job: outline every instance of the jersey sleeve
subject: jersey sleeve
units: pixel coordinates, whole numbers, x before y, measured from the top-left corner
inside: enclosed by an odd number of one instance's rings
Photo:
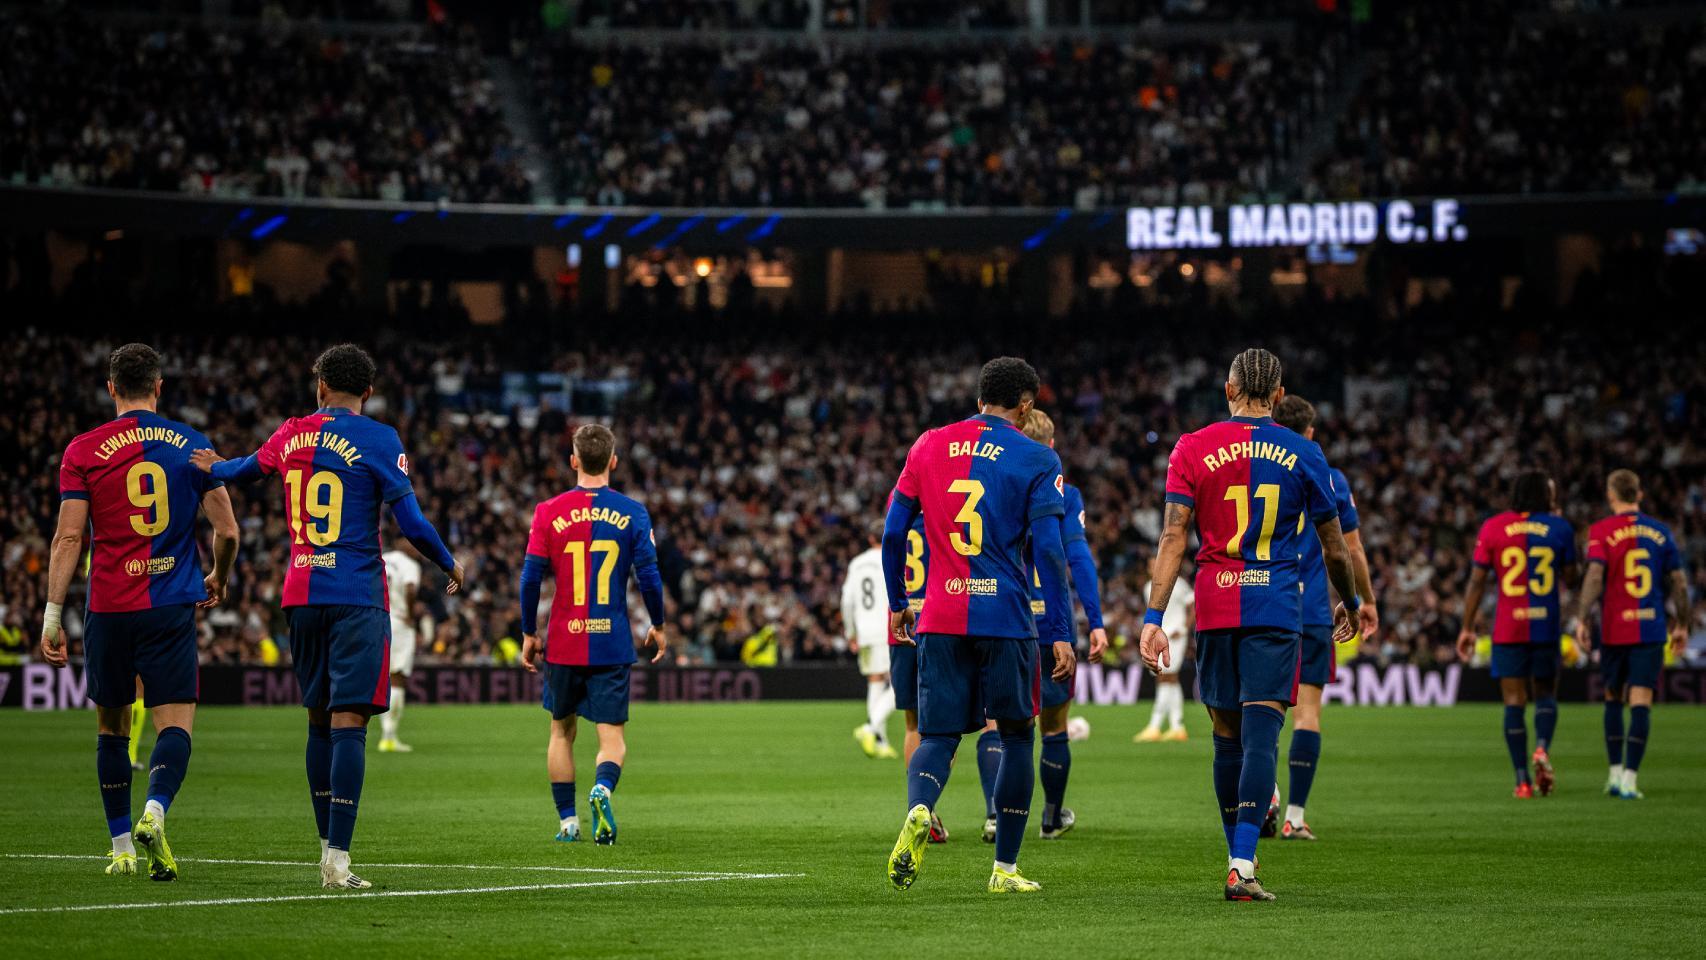
[[[1065,516],[1065,484],[1059,457],[1051,449],[1039,446],[1042,454],[1038,458],[1039,468],[1032,478],[1028,495],[1028,519],[1033,521],[1044,516]]]
[[[1483,525],[1478,533],[1472,559],[1473,565],[1485,569],[1490,569],[1492,565],[1492,546],[1490,542],[1490,521]]]
[[[926,433],[918,438],[909,450],[902,472],[894,488],[893,497],[903,501],[908,508],[916,508],[921,492],[921,483],[920,466],[917,462],[920,449],[930,434]]]
[[[1660,553],[1661,575],[1667,577],[1673,572],[1685,569],[1682,556],[1674,532],[1666,529],[1666,541]]]
[[[635,567],[640,568],[657,565],[657,556],[652,522],[648,512],[642,507],[635,512],[631,536],[633,537],[632,560]],[[531,542],[529,552],[532,553]]]
[[[292,420],[280,425],[256,453],[256,463],[264,474],[278,474],[285,460],[285,446],[292,427]]]
[[[1331,471],[1319,447],[1306,442],[1303,455],[1299,459],[1300,473],[1304,481],[1305,509],[1312,523],[1318,525],[1337,518],[1339,514],[1338,506],[1335,501],[1334,484]]]
[[[399,438],[394,430],[387,428],[382,431],[383,439],[375,456],[371,458],[363,458],[380,491],[382,500],[388,505],[413,493],[409,475],[409,463]]]
[[[1180,437],[1169,457],[1165,491],[1165,501],[1194,509],[1194,500],[1198,478],[1195,468],[1195,461],[1191,454],[1192,435],[1186,434]]]
[[[549,554],[548,532],[548,523],[545,518],[545,504],[541,503],[536,506],[531,523],[526,551],[526,555],[531,557],[548,558]]]
[[[1562,520],[1560,534],[1562,539],[1560,563],[1571,564],[1578,562],[1578,548],[1573,526]]]
[[[1338,512],[1342,532],[1347,534],[1358,529],[1360,525],[1360,519],[1348,481],[1343,472],[1335,468],[1331,471],[1334,484],[1334,497]]]
[[[1064,544],[1086,540],[1085,521],[1085,508],[1082,494],[1077,487],[1067,486],[1065,490],[1064,516],[1062,523]]]
[[[61,461],[59,475],[61,500],[76,499],[89,500],[89,495],[84,463],[77,457],[74,445],[65,450]]]
[[[199,498],[212,490],[221,488],[225,486],[225,481],[215,477],[210,473],[197,469],[192,468],[188,470]],[[214,444],[204,435],[197,433],[190,438],[190,449],[212,449]]]
[[[1608,554],[1603,529],[1598,523],[1589,528],[1585,557],[1586,563],[1608,564]]]

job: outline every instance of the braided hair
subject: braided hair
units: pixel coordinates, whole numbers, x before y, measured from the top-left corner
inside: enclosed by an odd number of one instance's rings
[[[1240,398],[1266,403],[1281,383],[1282,366],[1277,356],[1264,348],[1255,347],[1244,350],[1234,358],[1229,373],[1229,380],[1236,384]]]

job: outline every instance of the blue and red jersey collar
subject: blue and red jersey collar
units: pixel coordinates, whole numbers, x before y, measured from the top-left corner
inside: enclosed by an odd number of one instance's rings
[[[314,412],[318,415],[355,415],[355,412],[348,407],[322,407]]]
[[[1005,426],[1018,429],[1017,425],[1012,421],[998,415],[979,413],[974,415],[971,419],[979,421],[992,426]]]
[[[1248,424],[1268,424],[1273,422],[1271,415],[1252,417],[1234,415],[1229,418],[1233,422]]]

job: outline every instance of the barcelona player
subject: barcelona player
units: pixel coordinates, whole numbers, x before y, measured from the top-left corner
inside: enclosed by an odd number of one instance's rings
[[[461,589],[465,573],[422,513],[411,486],[408,460],[395,429],[362,415],[362,407],[372,396],[376,369],[372,358],[356,344],[341,344],[325,350],[313,364],[319,410],[284,422],[254,455],[228,462],[209,449],[195,451],[193,462],[221,481],[249,481],[276,474],[282,481],[291,554],[282,589],[294,670],[309,717],[306,765],[312,803],[321,840],[321,883],[326,889],[364,889],[372,885],[350,871],[350,851],[364,778],[366,735],[369,718],[386,710],[389,702],[390,617],[380,540],[381,504],[388,504],[401,532],[419,552],[449,574],[448,593]]]
[[[888,634],[891,685],[896,708],[902,712],[905,728],[902,755],[903,763],[908,769],[920,742],[918,723],[918,687],[917,646],[892,628],[891,624]],[[903,584],[910,608],[915,618],[923,609],[929,553],[929,547],[925,539],[923,518],[921,514],[914,518],[906,534],[903,565]],[[932,810],[929,843],[946,843],[949,835],[938,814]]]
[[[1045,799],[1039,837],[1057,840],[1076,824],[1075,812],[1063,805],[1071,767],[1071,752],[1066,726],[1075,694],[1074,677],[1062,682],[1054,680],[1053,646],[1040,648],[1042,682],[1039,721],[1042,738],[1038,775]],[[1092,659],[1100,660],[1108,645],[1100,604],[1099,577],[1085,531],[1085,512],[1082,494],[1074,485],[1064,485],[1063,547],[1069,568],[1071,585],[1088,622]],[[978,764],[987,810],[983,841],[994,843],[997,822],[994,794],[1002,751],[999,731],[992,722],[978,740]],[[1026,436],[1053,449],[1056,430],[1051,417],[1033,407],[1018,424]],[[1033,570],[1031,611],[1039,620],[1047,615],[1046,602],[1041,596],[1040,579]]]
[[[1255,875],[1256,846],[1274,791],[1278,738],[1287,708],[1295,702],[1301,645],[1302,593],[1300,518],[1313,527],[1322,544],[1329,580],[1343,601],[1334,613],[1334,641],[1352,636],[1351,616],[1359,607],[1351,559],[1340,527],[1329,468],[1317,444],[1275,423],[1271,413],[1284,394],[1280,360],[1267,350],[1252,347],[1236,356],[1223,389],[1232,418],[1180,437],[1169,459],[1163,522],[1141,642],[1142,658],[1152,671],[1170,664],[1171,650],[1163,625],[1193,519],[1200,541],[1195,588],[1197,621],[1196,662],[1201,698],[1210,713],[1214,734],[1213,776],[1230,856],[1223,897],[1236,901],[1274,900]]]
[[[651,662],[658,663],[667,655],[664,601],[650,516],[640,503],[609,488],[610,474],[617,462],[613,432],[599,424],[587,424],[574,433],[571,466],[577,473],[577,486],[535,507],[520,583],[521,625],[525,636],[520,659],[529,672],[538,672],[537,661],[543,653],[545,679],[544,706],[552,717],[546,761],[558,817],[557,841],[578,841],[573,750],[579,715],[595,725],[599,744],[593,785],[588,797],[596,844],[615,844],[618,832],[612,801],[626,759],[624,728],[629,716],[630,672],[636,657],[627,608],[627,585],[632,571],[652,622],[646,640],[657,648]],[[537,619],[541,582],[548,571],[557,583],[544,641],[538,635]]]
[[[1026,437],[1016,426],[1031,408],[1041,384],[1035,370],[1021,359],[1006,356],[986,363],[980,374],[977,416],[922,434],[911,448],[893,494],[884,529],[883,557],[892,628],[918,646],[918,707],[921,742],[909,765],[907,816],[889,860],[889,881],[901,890],[915,882],[935,808],[961,737],[995,720],[1001,732],[1003,755],[995,787],[998,817],[994,868],[987,888],[990,893],[1035,893],[1041,886],[1019,875],[1016,861],[1028,820],[1034,777],[1031,759],[1040,688],[1038,643],[1052,647],[1055,681],[1067,682],[1075,669],[1061,523],[1065,510],[1060,460],[1051,449]],[[905,586],[907,532],[921,512],[930,551],[925,603],[915,622]],[[1040,635],[1030,607],[1032,558],[1048,609]]]
[[[1299,517],[1303,578],[1302,650],[1297,701],[1293,718],[1293,734],[1288,757],[1290,776],[1284,821],[1276,830],[1282,840],[1316,840],[1305,819],[1305,808],[1319,761],[1321,746],[1320,720],[1324,687],[1334,679],[1337,665],[1331,636],[1333,615],[1328,589],[1324,556],[1319,538]],[[1370,639],[1378,626],[1378,614],[1366,555],[1361,541],[1358,512],[1347,478],[1339,469],[1329,467],[1333,499],[1354,570],[1359,603],[1360,639]],[[1274,408],[1274,421],[1313,441],[1315,437],[1315,407],[1301,396],[1286,394]],[[1264,836],[1275,832],[1265,824]]]
[[[179,869],[165,837],[166,815],[185,777],[191,753],[191,731],[199,691],[196,611],[223,601],[240,534],[226,489],[189,465],[191,451],[208,443],[194,428],[158,415],[162,360],[150,346],[130,342],[110,354],[107,390],[115,405],[116,419],[71,440],[60,463],[61,508],[51,549],[41,645],[44,661],[61,668],[68,662],[62,619],[68,589],[81,557],[86,528],[92,541],[84,634],[87,692],[96,707],[98,781],[112,844],[107,874],[134,875],[138,844],[146,851],[148,875],[157,881],[174,881]],[[145,812],[132,830],[130,740],[141,681],[156,729]],[[198,507],[213,526],[213,569],[203,576],[196,535]]]
[[[1465,663],[1473,656],[1481,605],[1489,575],[1498,583],[1492,638],[1492,675],[1499,680],[1504,705],[1504,734],[1516,777],[1515,798],[1524,799],[1551,794],[1555,786],[1555,773],[1548,754],[1557,722],[1556,686],[1562,636],[1561,584],[1575,577],[1576,549],[1573,528],[1557,511],[1554,484],[1546,471],[1526,469],[1515,478],[1510,495],[1510,509],[1488,519],[1479,531],[1473,557],[1474,568],[1466,590],[1457,653]],[[1525,712],[1531,698],[1534,704],[1535,746],[1530,774]]]
[[[1676,539],[1668,526],[1641,511],[1642,487],[1635,472],[1619,468],[1607,477],[1607,498],[1612,514],[1588,528],[1587,565],[1573,632],[1580,642],[1588,636],[1584,628],[1595,603],[1600,604],[1600,661],[1605,690],[1604,727],[1610,769],[1605,794],[1626,799],[1642,799],[1636,779],[1649,735],[1651,706],[1663,662],[1666,636],[1679,654],[1687,641],[1690,612],[1686,574]],[[1629,726],[1624,725],[1624,704],[1629,708]]]
[[[869,536],[869,547],[850,561],[841,593],[841,609],[844,634],[858,659],[860,672],[867,678],[866,722],[855,728],[853,735],[865,754],[872,758],[890,759],[900,756],[889,743],[887,723],[895,708],[895,696],[890,681],[889,631],[887,606],[882,577],[880,545],[880,530],[874,530]]]

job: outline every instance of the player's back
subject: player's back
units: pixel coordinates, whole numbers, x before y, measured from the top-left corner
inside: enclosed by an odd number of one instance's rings
[[[849,562],[846,581],[844,585],[844,607],[852,616],[850,625],[860,646],[890,641],[889,621],[880,548],[873,547],[857,555]]]
[[[925,601],[917,626],[919,632],[992,637],[1033,638],[1037,635],[1030,608],[1029,522],[1036,516],[1063,513],[1063,481],[1058,457],[1047,446],[1031,440],[1005,418],[981,415],[924,433],[913,446],[896,491],[914,499],[921,508],[927,554]]]
[[[1496,610],[1492,639],[1495,644],[1559,644],[1562,630],[1559,587],[1564,567],[1575,562],[1574,532],[1569,522],[1552,513],[1507,511],[1489,518],[1481,529],[1475,549],[1474,564],[1489,570],[1495,582]]]
[[[286,421],[262,447],[258,458],[263,472],[279,474],[283,484],[291,556],[283,589],[282,606],[323,605],[354,605],[389,609],[380,541],[380,507],[411,494],[407,460],[394,428],[343,408],[329,408]]]
[[[1062,519],[1062,545],[1085,539],[1085,509],[1082,494],[1074,485],[1067,483],[1062,486],[1064,513]],[[1046,616],[1047,608],[1043,595],[1040,572],[1036,568],[1033,556],[1029,566],[1030,572],[1029,585],[1031,593],[1030,604],[1033,616],[1039,618]]]
[[[1681,555],[1674,535],[1668,526],[1643,512],[1616,513],[1593,524],[1588,531],[1587,561],[1601,563],[1605,566],[1605,584],[1602,598],[1601,643],[1612,646],[1661,643],[1666,639],[1665,584],[1671,572],[1681,568]]]
[[[210,490],[223,485],[190,465],[190,452],[211,445],[201,432],[148,411],[136,410],[75,438],[67,447],[61,465],[62,499],[88,499],[92,540],[88,610],[98,613],[135,611],[198,602],[206,597],[196,538],[197,515],[202,498]]]
[[[388,594],[388,603],[393,615],[406,620],[410,618],[409,602],[411,590],[418,590],[422,580],[422,565],[402,549],[394,549],[381,554]]]
[[[1300,625],[1303,531],[1334,516],[1328,467],[1318,445],[1268,418],[1233,417],[1181,437],[1170,459],[1166,500],[1193,508],[1200,544],[1195,589],[1199,630],[1229,629],[1244,626],[1274,626],[1296,631]]]
[[[640,502],[608,488],[576,487],[538,505],[533,518],[527,554],[548,559],[557,584],[546,635],[546,660],[551,663],[576,666],[627,664],[636,660],[627,605],[627,584],[633,567],[656,564],[650,516]]]

